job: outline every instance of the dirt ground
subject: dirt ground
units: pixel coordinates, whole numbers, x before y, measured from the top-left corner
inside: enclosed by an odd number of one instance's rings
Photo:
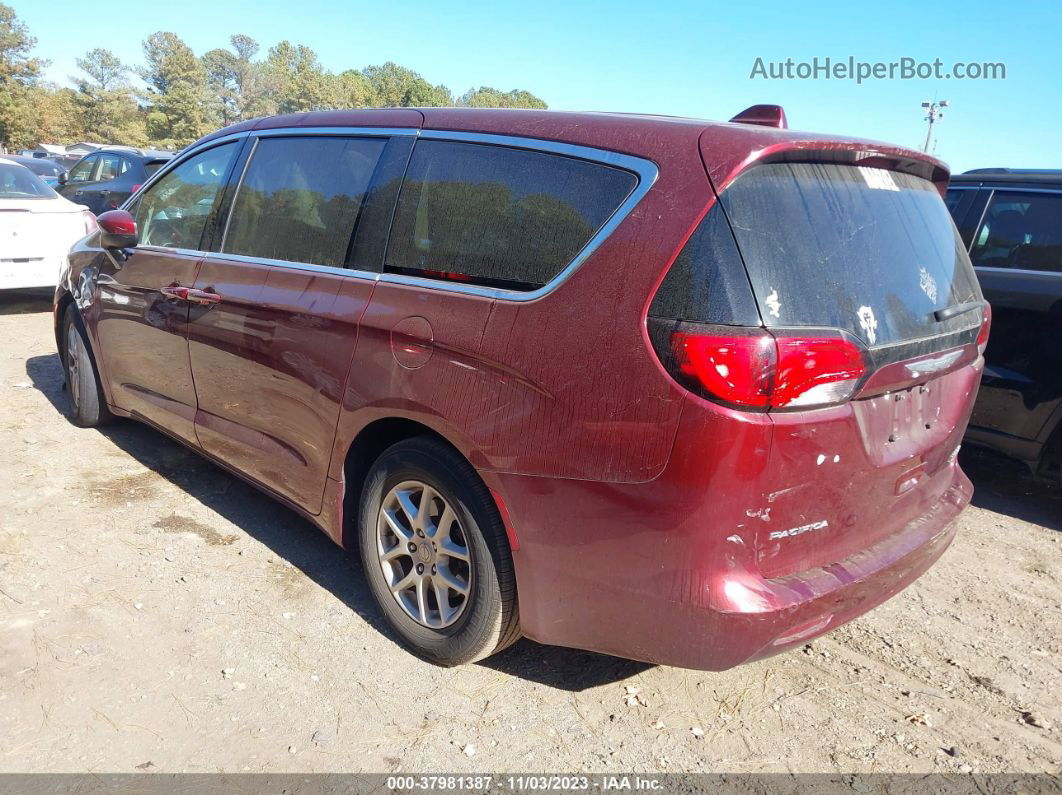
[[[405,653],[388,636],[365,588],[357,558],[336,548],[315,528],[241,482],[148,428],[126,421],[101,431],[77,429],[65,419],[66,395],[51,333],[49,296],[0,294],[0,771],[195,772],[368,771],[445,772],[694,772],[711,771],[1058,772],[1062,760],[1062,493],[1032,483],[1019,467],[997,458],[962,455],[977,488],[975,503],[961,516],[959,538],[936,566],[910,589],[863,618],[802,649],[718,675],[654,666],[523,641],[494,659],[459,669],[438,669]]]

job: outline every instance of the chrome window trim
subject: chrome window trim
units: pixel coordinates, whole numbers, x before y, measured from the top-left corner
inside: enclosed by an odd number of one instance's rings
[[[290,136],[341,136],[374,137],[416,136],[421,132],[416,128],[355,127],[322,127],[281,127],[247,131],[249,135],[257,137]]]
[[[292,268],[298,270],[350,276],[357,278],[517,302],[537,300],[558,288],[597,250],[642,200],[659,178],[659,167],[650,160],[609,150],[543,139],[487,133],[409,128],[354,127],[281,127],[263,130],[245,130],[218,137],[181,153],[153,175],[127,203],[149,190],[154,183],[189,158],[212,147],[249,137],[332,135],[358,137],[378,137],[411,136],[425,139],[494,145],[568,156],[623,169],[634,173],[638,179],[637,185],[577,254],[546,284],[532,291],[520,291],[443,281],[430,278],[352,269],[224,253],[143,246],[145,250],[205,256],[240,263]],[[233,196],[234,205],[254,153],[252,149],[245,163]],[[231,218],[230,212],[222,241],[223,248]]]
[[[146,244],[139,245],[132,251],[139,251],[177,255],[196,257],[203,257],[204,251],[188,249],[180,248],[174,248]]]
[[[207,256],[212,260],[230,261],[235,263],[261,265],[283,268],[288,268],[302,271],[353,277],[371,281],[378,281],[380,274],[371,271],[282,260],[220,252],[207,252]]]

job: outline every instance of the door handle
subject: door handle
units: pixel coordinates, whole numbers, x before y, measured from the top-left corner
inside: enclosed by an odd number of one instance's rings
[[[188,295],[190,291],[190,288],[177,286],[178,285],[172,285],[160,288],[160,292],[165,296],[179,300],[188,300]]]
[[[84,191],[81,189],[79,189],[74,192],[75,197],[76,196],[80,196],[82,195]]]
[[[99,191],[100,195],[105,196],[110,194],[112,190],[108,189],[103,189]]]
[[[191,302],[200,304],[209,305],[220,303],[222,299],[221,295],[210,290],[191,289],[187,291],[185,299]]]

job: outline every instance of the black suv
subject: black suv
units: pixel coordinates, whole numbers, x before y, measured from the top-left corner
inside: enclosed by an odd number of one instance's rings
[[[1026,170],[997,168],[972,170],[952,178],[946,199],[993,312],[992,331],[985,356],[986,364],[981,389],[966,437],[967,442],[992,448],[1028,463],[1035,473],[1058,480],[1062,462],[1062,170]]]
[[[65,182],[58,188],[58,192],[67,199],[85,206],[94,213],[98,214],[118,207],[136,191],[154,173],[174,156],[173,152],[149,151],[124,147],[108,147],[88,154],[72,167]]]

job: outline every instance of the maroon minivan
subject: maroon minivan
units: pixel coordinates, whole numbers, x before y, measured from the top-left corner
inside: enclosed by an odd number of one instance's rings
[[[788,131],[779,109],[760,107],[727,123],[635,115],[429,108],[307,113],[242,122],[188,147],[72,251],[55,298],[56,331],[77,424],[94,427],[116,416],[139,419],[185,443],[310,519],[342,546],[360,549],[368,584],[396,638],[417,654],[441,664],[465,663],[494,653],[520,637],[690,668],[722,669],[793,647],[867,611],[918,578],[946,549],[972,488],[955,460],[981,375],[989,313],[942,197],[949,175],[943,163],[920,153],[878,143]]]

